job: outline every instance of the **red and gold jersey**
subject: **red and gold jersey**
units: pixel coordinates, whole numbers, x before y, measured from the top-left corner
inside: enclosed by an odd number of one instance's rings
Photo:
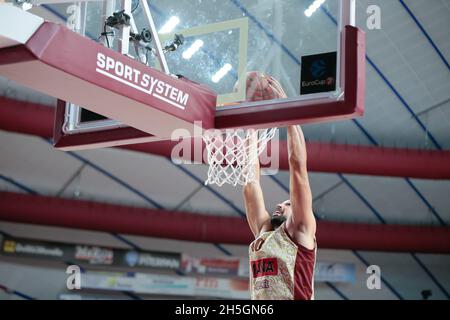
[[[288,234],[286,230],[285,223],[274,231],[264,232],[259,236],[265,240],[259,251],[252,251],[251,244],[249,249],[250,267],[250,284],[251,298],[254,300],[310,300],[314,299],[314,284],[313,282],[316,257],[316,249],[310,250],[295,242]]]

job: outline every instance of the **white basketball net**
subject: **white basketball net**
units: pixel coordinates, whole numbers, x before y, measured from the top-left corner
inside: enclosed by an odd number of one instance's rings
[[[259,162],[259,157],[266,147],[267,143],[273,138],[276,132],[277,128],[272,128],[268,129],[261,129],[257,130],[257,142],[250,143],[253,131],[240,129],[236,130],[228,130],[224,133],[219,131],[207,132],[203,137],[207,151],[207,158],[209,166],[208,173],[208,178],[204,184],[217,184],[219,187],[226,183],[236,186],[238,184],[245,185],[255,180],[255,171],[253,167],[257,160]]]

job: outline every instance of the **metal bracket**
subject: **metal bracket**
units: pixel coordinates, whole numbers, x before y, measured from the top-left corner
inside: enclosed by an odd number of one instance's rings
[[[156,52],[154,52],[158,60],[160,66],[163,72],[167,74],[171,74],[170,73],[165,57],[161,43],[151,13],[148,3],[144,0],[140,0],[140,4],[146,17],[149,24],[149,29],[152,35],[153,42],[156,48]]]

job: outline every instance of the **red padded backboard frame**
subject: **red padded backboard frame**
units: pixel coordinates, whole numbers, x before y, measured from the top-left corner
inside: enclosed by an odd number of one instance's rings
[[[342,52],[341,56],[342,62],[341,82],[344,88],[344,95],[342,99],[334,101],[325,101],[313,102],[306,100],[300,100],[285,102],[276,102],[260,107],[256,106],[243,108],[236,113],[222,112],[216,112],[215,127],[222,129],[228,128],[247,127],[259,128],[266,127],[280,127],[292,124],[299,124],[347,119],[363,115],[364,111],[365,87],[365,43],[365,32],[353,26],[345,26],[345,32],[342,36]],[[84,149],[102,146],[112,146],[155,141],[160,139],[130,127],[114,129],[104,131],[69,135],[63,133],[61,129],[64,120],[65,108],[64,103],[59,103],[56,111],[54,139],[55,147],[67,150]]]

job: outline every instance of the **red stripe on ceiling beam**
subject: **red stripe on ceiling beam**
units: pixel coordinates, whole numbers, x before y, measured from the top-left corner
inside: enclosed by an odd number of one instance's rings
[[[80,200],[76,200],[23,194],[19,193],[0,192],[0,220],[15,222],[73,228],[134,235],[202,242],[248,245],[252,239],[252,235],[245,219],[237,217],[230,217],[194,214],[185,212],[174,212],[154,209],[131,207]],[[365,224],[326,222],[319,221],[317,231],[318,244],[320,248],[381,251],[400,252],[450,253],[450,227],[433,227]]]
[[[404,177],[431,179],[450,179],[450,151],[418,150],[399,148],[391,148],[320,143],[308,142],[307,146],[308,150],[308,164],[309,170],[318,172],[341,173],[381,176]],[[0,129],[21,133],[41,136],[50,139],[52,135],[54,116],[54,109],[47,106],[15,100],[0,96]],[[170,141],[155,142],[122,146],[119,148],[170,157],[171,151],[176,142]],[[288,170],[287,148],[285,143],[280,145],[280,170]]]

